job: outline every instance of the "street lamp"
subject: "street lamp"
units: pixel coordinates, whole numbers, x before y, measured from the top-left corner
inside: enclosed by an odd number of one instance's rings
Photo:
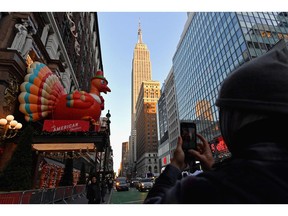
[[[107,121],[106,122],[108,127],[107,130],[110,137],[110,122],[111,124],[110,118],[111,116],[110,111],[109,109],[107,115],[106,113]]]
[[[14,120],[14,116],[12,115],[7,115],[6,118],[1,118],[0,121],[0,141],[2,141],[6,139],[9,139],[15,137],[18,131],[18,130],[22,128],[22,124],[17,122],[18,121]]]
[[[106,133],[107,137],[106,142],[104,146],[104,156],[103,169],[102,182],[106,181],[105,180],[107,170],[105,169],[107,168],[109,169],[108,165],[109,161],[109,159],[107,157],[109,152],[110,146],[111,148],[110,143],[110,122],[111,124],[110,117],[111,117],[110,110],[108,110],[108,113],[106,115],[107,120],[106,121]]]

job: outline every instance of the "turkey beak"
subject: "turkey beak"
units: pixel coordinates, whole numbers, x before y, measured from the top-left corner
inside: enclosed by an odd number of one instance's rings
[[[108,93],[106,92],[111,92],[110,88],[106,85],[104,88],[104,91],[102,91],[106,94]]]

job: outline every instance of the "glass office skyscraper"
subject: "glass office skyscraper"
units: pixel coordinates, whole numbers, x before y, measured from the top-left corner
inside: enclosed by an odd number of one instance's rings
[[[288,21],[287,12],[224,12],[194,12],[188,14],[188,18],[182,35],[173,58],[173,66],[175,78],[176,93],[180,120],[192,120],[196,122],[198,127],[198,133],[202,134],[210,141],[214,138],[220,135],[218,124],[218,113],[217,108],[214,104],[219,90],[220,85],[224,78],[235,69],[244,63],[266,52],[276,43],[281,39],[288,41]]]

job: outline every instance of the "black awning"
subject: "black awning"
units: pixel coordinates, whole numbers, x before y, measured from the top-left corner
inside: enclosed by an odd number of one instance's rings
[[[39,133],[37,133],[37,132],[33,134],[32,141],[33,144],[50,143],[60,143],[58,144],[65,143],[94,143],[95,146],[98,152],[102,152],[104,151],[104,147],[107,147],[109,139],[107,133],[99,132],[72,132],[66,131],[48,132],[44,131]]]

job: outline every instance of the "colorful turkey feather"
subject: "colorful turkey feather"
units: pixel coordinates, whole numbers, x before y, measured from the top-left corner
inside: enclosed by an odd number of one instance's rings
[[[19,110],[26,115],[25,116],[26,121],[36,121],[43,118],[47,117],[53,110],[58,100],[61,96],[66,94],[65,90],[57,76],[44,64],[39,62],[34,62],[27,70],[27,74],[25,77],[23,82],[20,87],[21,93],[18,98],[20,105]]]

